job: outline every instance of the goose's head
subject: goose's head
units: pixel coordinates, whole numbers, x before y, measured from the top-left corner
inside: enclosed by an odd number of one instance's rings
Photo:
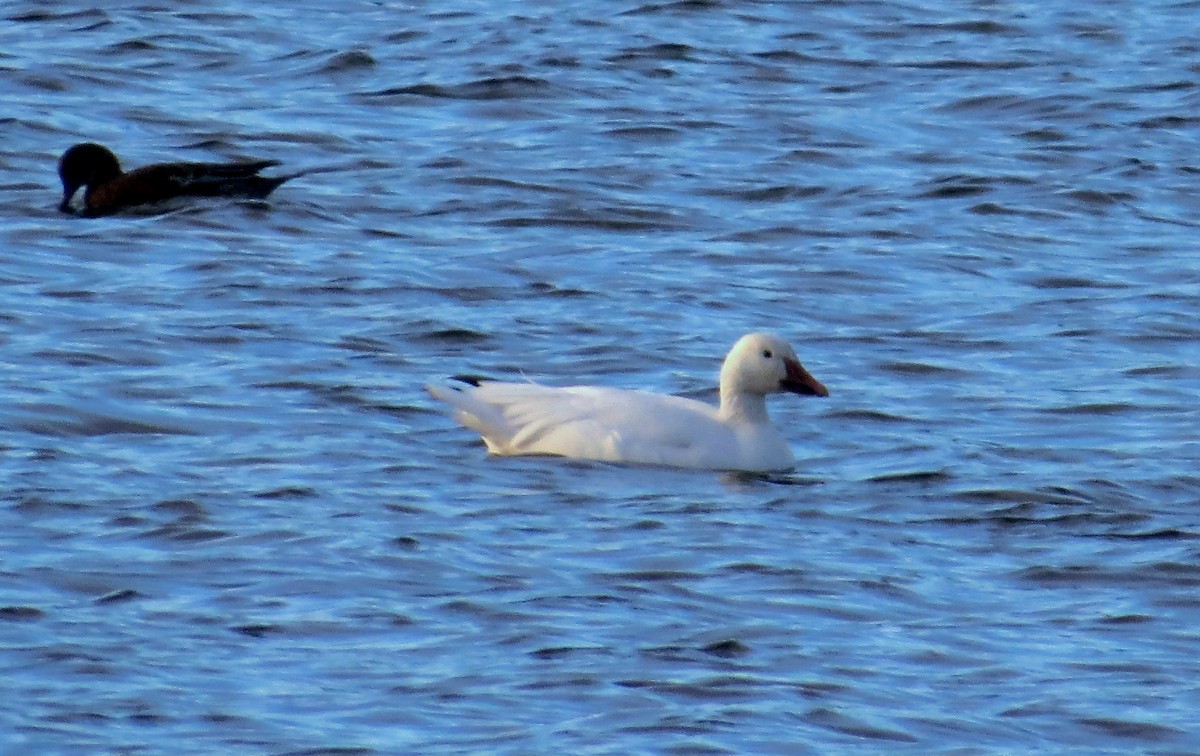
[[[811,376],[799,361],[792,347],[783,339],[772,334],[753,333],[742,337],[733,347],[724,362],[721,371],[720,383],[722,396],[744,394],[764,396],[771,393],[788,392],[805,395],[828,397],[829,393],[824,385]]]

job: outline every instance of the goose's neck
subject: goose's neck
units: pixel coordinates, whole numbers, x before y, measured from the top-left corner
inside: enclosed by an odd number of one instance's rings
[[[728,421],[754,424],[769,423],[765,396],[757,394],[750,394],[740,391],[728,391],[722,390],[719,413],[722,420]]]

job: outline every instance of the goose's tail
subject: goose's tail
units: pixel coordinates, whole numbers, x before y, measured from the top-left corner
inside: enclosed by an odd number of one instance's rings
[[[425,388],[432,397],[447,404],[454,409],[452,416],[456,421],[480,434],[491,452],[499,452],[507,446],[513,435],[513,430],[500,408],[479,398],[476,393],[483,380],[472,376],[455,376],[453,380],[460,381],[463,385],[447,383],[439,384],[434,383],[426,384]]]

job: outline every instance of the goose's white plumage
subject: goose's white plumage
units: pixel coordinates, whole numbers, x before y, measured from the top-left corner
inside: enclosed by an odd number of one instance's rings
[[[757,333],[743,336],[727,355],[721,370],[719,407],[690,399],[635,390],[581,386],[558,388],[536,384],[487,381],[458,384],[431,384],[426,387],[431,395],[453,407],[455,419],[481,434],[490,452],[502,455],[545,454],[600,461],[720,470],[773,471],[791,468],[795,460],[785,437],[771,425],[765,402],[766,395],[783,391],[827,397],[828,390],[802,367],[789,343],[776,335]]]

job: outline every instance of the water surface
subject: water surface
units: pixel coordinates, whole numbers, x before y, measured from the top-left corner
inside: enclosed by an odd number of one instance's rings
[[[0,221],[0,665],[6,682],[0,732],[5,752],[442,753],[1193,751],[1199,749],[1200,505],[1200,255],[1197,251],[1199,51],[1196,4],[973,3],[925,9],[901,3],[581,2],[502,8],[493,4],[291,3],[287,8],[214,0],[183,5],[10,2],[3,12],[4,192]],[[645,388],[713,400],[719,359],[741,333],[765,328],[787,336],[832,397],[771,403],[801,462],[790,475],[754,477],[487,456],[479,439],[447,419],[419,388],[454,372]],[[278,158],[287,170],[330,169],[288,182],[268,202],[204,201],[91,221],[60,215],[54,161],[68,145],[88,139],[111,145],[129,166],[170,159]]]

